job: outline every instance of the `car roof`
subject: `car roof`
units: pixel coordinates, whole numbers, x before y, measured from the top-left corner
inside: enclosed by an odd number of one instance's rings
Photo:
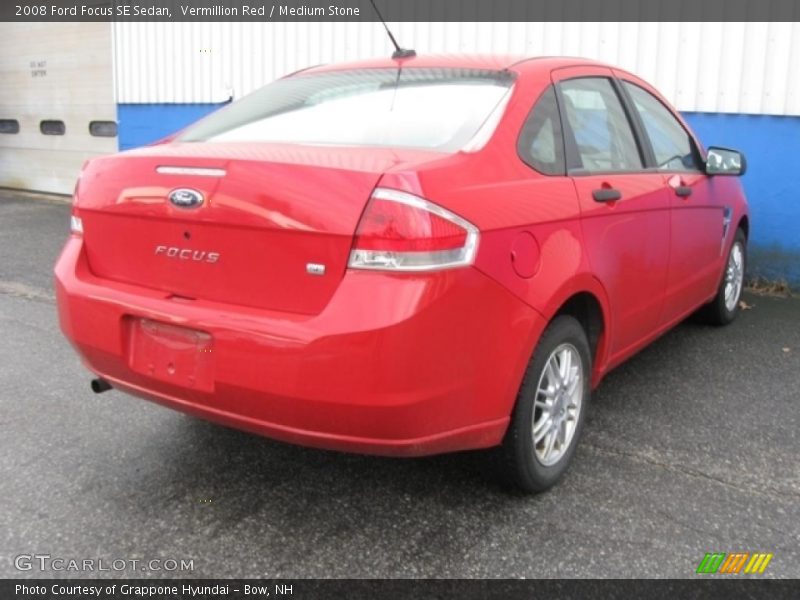
[[[439,55],[419,55],[414,57],[401,59],[393,59],[389,56],[357,61],[321,65],[304,69],[295,73],[314,73],[371,68],[395,68],[401,64],[404,68],[458,68],[500,70],[506,69],[521,72],[532,70],[550,71],[556,68],[585,65],[602,66],[610,66],[587,58],[555,56],[529,57],[517,55],[469,55],[441,54]]]

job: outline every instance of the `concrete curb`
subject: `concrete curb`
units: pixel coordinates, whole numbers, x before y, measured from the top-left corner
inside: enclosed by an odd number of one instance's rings
[[[5,192],[12,192],[15,196],[27,198],[36,201],[52,202],[62,204],[72,204],[72,195],[50,193],[24,190],[12,188],[0,187],[0,193]]]

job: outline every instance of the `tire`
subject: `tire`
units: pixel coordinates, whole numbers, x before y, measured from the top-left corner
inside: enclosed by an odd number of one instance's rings
[[[585,331],[577,320],[570,316],[558,316],[552,321],[543,334],[525,373],[509,426],[501,447],[497,449],[496,461],[497,473],[505,483],[529,493],[542,492],[555,484],[568,468],[581,433],[590,396],[591,354]],[[553,385],[561,385],[566,351],[571,359],[570,372],[574,373],[577,365],[578,380],[573,380],[574,391]],[[556,387],[555,397],[547,398],[541,389],[546,387],[551,394]],[[548,365],[557,367],[561,372],[557,374],[549,369]],[[552,444],[551,453],[547,454],[547,444]],[[560,433],[550,442],[555,430]],[[577,409],[569,408],[577,401]],[[549,411],[542,407],[549,404]],[[547,429],[552,433],[542,433]]]
[[[708,323],[720,326],[729,324],[735,319],[739,312],[739,302],[741,295],[746,264],[746,247],[747,241],[744,233],[741,229],[737,229],[733,242],[726,258],[725,267],[717,293],[713,300],[702,308],[699,313],[702,320]],[[740,261],[737,265],[737,248],[739,253]],[[732,296],[728,298],[729,285]]]

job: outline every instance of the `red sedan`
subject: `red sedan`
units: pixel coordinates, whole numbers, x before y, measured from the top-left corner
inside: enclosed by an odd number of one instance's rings
[[[95,391],[116,388],[213,421],[297,444],[363,453],[411,456],[493,447],[504,477],[527,491],[550,487],[567,468],[584,423],[591,392],[607,372],[699,308],[713,323],[726,324],[735,318],[742,288],[749,223],[747,204],[736,176],[746,168],[741,153],[721,148],[705,149],[678,114],[649,84],[622,70],[580,59],[533,59],[410,57],[308,69],[275,82],[213,114],[161,143],[88,162],[75,190],[72,232],[55,269],[61,327],[93,373]]]

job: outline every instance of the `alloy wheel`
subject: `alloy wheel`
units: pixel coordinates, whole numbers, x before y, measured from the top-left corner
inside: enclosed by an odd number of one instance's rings
[[[726,269],[724,295],[725,307],[730,312],[734,312],[740,297],[743,285],[744,269],[744,252],[741,243],[736,241],[730,251],[728,263]]]
[[[532,431],[534,452],[538,461],[545,466],[553,466],[564,456],[574,437],[582,404],[584,387],[583,382],[583,366],[579,351],[571,344],[565,343],[558,346],[549,356],[538,383],[535,400]]]

